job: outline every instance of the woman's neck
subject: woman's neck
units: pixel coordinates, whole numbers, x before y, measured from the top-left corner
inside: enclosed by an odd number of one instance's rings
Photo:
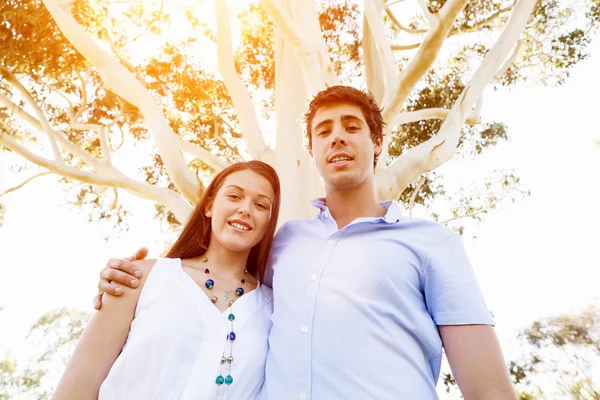
[[[185,260],[186,264],[199,269],[208,268],[214,273],[225,279],[236,278],[244,274],[247,267],[247,260],[249,255],[249,251],[237,252],[228,249],[218,244],[214,246],[215,240],[211,240],[211,243],[205,253],[201,256],[192,258]],[[203,261],[206,256],[207,262]]]

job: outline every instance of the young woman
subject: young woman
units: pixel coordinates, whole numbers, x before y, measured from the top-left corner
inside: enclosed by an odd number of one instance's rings
[[[140,283],[142,290],[126,289],[122,297],[106,297],[102,310],[93,317],[80,340],[53,397],[57,400],[72,399],[150,400],[187,399],[255,399],[262,387],[272,304],[272,291],[261,283],[276,228],[280,202],[280,184],[275,171],[269,165],[256,161],[231,165],[216,176],[193,211],[179,238],[164,258],[135,262],[144,273]]]

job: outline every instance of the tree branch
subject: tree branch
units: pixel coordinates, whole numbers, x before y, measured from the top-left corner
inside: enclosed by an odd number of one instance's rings
[[[414,204],[416,197],[422,186],[425,181],[425,175],[422,175],[419,180],[411,196],[409,203],[409,216],[412,217],[412,215]]]
[[[363,38],[362,43],[364,63],[365,75],[368,90],[373,94],[378,104],[381,104],[384,94],[384,84],[382,64],[380,59],[380,55],[377,50],[376,43],[365,15],[363,17]]]
[[[125,176],[111,165],[101,161],[92,156],[70,141],[65,137],[64,132],[56,131],[53,130],[54,136],[61,145],[63,150],[70,153],[78,158],[93,169],[104,174],[124,177]],[[42,125],[39,120],[20,108],[0,92],[0,104],[10,109],[15,115],[31,125],[32,127],[41,132],[44,132]]]
[[[395,118],[393,122],[395,126],[419,121],[423,120],[434,119],[444,119],[448,117],[450,110],[442,108],[431,108],[427,109],[423,109],[414,111],[409,111],[400,113],[397,118]],[[481,119],[477,114],[473,113],[466,118],[466,123],[470,125],[476,125],[481,123]]]
[[[178,143],[181,150],[188,153],[195,155],[203,161],[207,165],[219,172],[229,165],[224,161],[207,150],[200,146],[189,142],[182,139],[179,139]]]
[[[497,81],[502,78],[502,77],[512,65],[517,57],[519,53],[523,43],[523,40],[518,40],[516,44],[512,54],[511,55],[500,68],[496,73],[494,77],[495,81]]]
[[[18,89],[21,94],[32,108],[38,117],[43,131],[47,135],[56,161],[62,163],[64,163],[63,157],[59,149],[51,127],[44,113],[38,105],[29,91],[21,83],[10,70],[1,69],[0,74],[4,75],[11,84]]]
[[[384,80],[386,86],[395,86],[398,80],[397,71],[393,54],[389,41],[386,36],[381,16],[381,11],[373,0],[364,0],[364,14],[368,23],[373,42],[375,43],[379,52],[379,57],[383,66]]]
[[[393,116],[399,113],[415,85],[429,69],[435,60],[458,14],[464,7],[468,0],[448,0],[439,13],[439,23],[431,27],[418,50],[407,66],[400,74],[398,82],[395,86],[391,87],[384,98],[384,120],[391,121]],[[388,123],[388,129],[393,129],[392,125]]]
[[[264,160],[268,157],[269,149],[265,142],[261,132],[256,113],[249,94],[235,68],[229,16],[229,12],[226,0],[215,0],[214,5],[217,24],[217,47],[218,65],[224,82],[238,114],[243,136],[247,144],[248,152],[253,159]]]
[[[398,51],[411,50],[419,47],[422,43],[412,43],[414,44],[405,45],[393,44],[391,45],[391,49],[394,51]]]
[[[467,28],[459,29],[460,28],[454,29],[450,32],[450,36],[455,36],[453,35],[459,34],[470,33],[479,31],[482,27],[492,22],[504,14],[511,11],[514,7],[514,2],[513,4],[497,11],[488,17],[478,22],[472,26]]]
[[[388,16],[391,20],[394,25],[399,29],[410,34],[423,34],[427,33],[427,29],[415,29],[406,27],[400,23],[391,10],[389,4],[385,7],[385,11]]]
[[[49,171],[45,171],[37,174],[31,177],[30,177],[21,183],[15,186],[8,189],[0,194],[0,198],[14,191],[18,190],[33,180],[39,177],[45,176],[50,174],[53,173]]]
[[[493,202],[486,207],[480,207],[462,215],[457,215],[443,221],[437,221],[442,224],[446,224],[453,221],[462,219],[475,217],[481,214],[486,214],[484,213],[489,212],[492,210],[504,199],[509,196],[510,192],[507,192],[498,198],[493,200]]]
[[[485,87],[492,79],[515,44],[524,28],[537,0],[519,0],[508,22],[499,39],[488,53],[468,84],[463,91],[448,114],[438,133],[426,142],[412,148],[376,175],[378,195],[382,198],[396,198],[416,177],[441,165],[453,157],[460,138],[460,132],[468,113],[481,96]]]
[[[20,145],[3,132],[0,132],[0,143],[29,161],[52,172],[68,178],[97,185],[125,189],[138,197],[157,202],[166,206],[172,211],[180,222],[184,222],[187,218],[191,210],[191,206],[177,193],[169,189],[143,183],[124,177],[104,176],[94,173],[81,171],[75,168],[46,159],[32,153]]]
[[[429,22],[430,23],[430,27],[432,28],[436,27],[439,21],[438,22],[438,17],[430,12],[428,8],[427,0],[417,0],[418,3],[424,15]]]
[[[150,93],[135,76],[122,65],[112,56],[104,51],[79,25],[74,17],[61,8],[56,0],[43,0],[43,2],[64,35],[89,63],[94,66],[105,84],[113,92],[138,108],[144,116],[159,150],[167,172],[171,180],[180,192],[193,203],[197,202],[199,198],[200,188],[194,175],[187,167],[178,149],[176,141],[177,136],[173,131],[165,117],[163,112]]]
[[[295,23],[290,19],[279,3],[273,0],[259,0],[260,5],[269,16],[277,28],[278,32],[295,55],[302,69],[308,98],[325,88],[326,84],[331,85],[337,83],[337,78],[332,79],[335,75],[333,66],[327,53],[323,55],[318,43],[308,40],[299,33]]]

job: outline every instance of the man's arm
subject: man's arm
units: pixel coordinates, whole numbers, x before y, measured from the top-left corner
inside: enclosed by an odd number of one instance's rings
[[[518,398],[511,380],[494,328],[488,325],[446,325],[438,327],[448,361],[455,379],[465,400],[517,400]]]
[[[127,339],[141,290],[125,289],[123,295],[119,297],[108,296],[105,300],[103,309],[94,315],[82,335],[51,400],[97,400],[100,387],[121,351]],[[146,277],[154,264],[153,260],[137,262],[136,268],[141,269]],[[144,286],[144,278],[139,286]]]
[[[148,249],[142,246],[133,256],[126,259],[116,259],[112,258],[108,260],[106,266],[100,273],[100,277],[98,285],[99,292],[93,300],[93,305],[96,310],[100,310],[102,306],[103,292],[113,296],[121,296],[124,292],[124,287],[135,288],[139,287],[139,281],[143,276],[143,272],[135,265],[134,261],[138,260],[142,260],[146,258],[148,254]]]

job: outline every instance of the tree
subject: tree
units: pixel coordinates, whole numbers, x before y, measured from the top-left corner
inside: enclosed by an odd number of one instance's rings
[[[583,9],[553,0],[478,0],[418,1],[412,9],[399,2],[332,0],[317,3],[300,0],[262,0],[237,9],[238,19],[232,24],[227,1],[176,6],[166,1],[135,3],[94,0],[6,0],[0,6],[4,18],[0,25],[0,146],[26,159],[25,167],[36,170],[28,180],[6,192],[13,191],[39,176],[56,173],[71,191],[71,203],[93,206],[95,219],[111,219],[117,226],[128,215],[118,199],[121,190],[156,203],[157,215],[173,225],[184,221],[211,175],[233,161],[250,158],[263,160],[275,166],[282,179],[283,200],[282,221],[310,213],[307,199],[321,194],[321,184],[303,145],[301,119],[309,98],[329,84],[351,84],[371,90],[383,107],[386,124],[385,148],[376,173],[377,197],[430,207],[434,199],[447,197],[448,216],[435,216],[451,225],[466,217],[479,218],[503,200],[524,194],[513,171],[500,171],[481,186],[489,192],[481,198],[479,190],[464,189],[456,195],[444,191],[443,179],[431,171],[454,157],[475,157],[508,137],[505,124],[481,120],[482,90],[488,85],[562,84],[573,66],[586,57],[586,47],[599,22],[597,0],[588,0]],[[126,170],[127,163],[119,160],[126,148],[130,159],[134,147],[147,156],[137,171]],[[216,66],[205,55],[216,49]],[[152,52],[142,50],[150,44]]]
[[[91,315],[79,311],[64,308],[59,310],[52,311],[42,315],[32,327],[26,339],[33,352],[37,354],[34,360],[22,367],[18,365],[16,359],[8,353],[0,361],[0,400],[19,399],[35,399],[42,400],[49,399],[57,382],[65,367]]]
[[[579,312],[544,318],[534,322],[520,332],[519,337],[523,354],[517,359],[509,362],[508,368],[519,391],[521,400],[563,399],[580,400],[600,400],[600,382],[593,380],[592,371],[594,366],[600,365],[600,307],[593,305]],[[447,391],[457,390],[456,382],[449,372],[442,377]]]

